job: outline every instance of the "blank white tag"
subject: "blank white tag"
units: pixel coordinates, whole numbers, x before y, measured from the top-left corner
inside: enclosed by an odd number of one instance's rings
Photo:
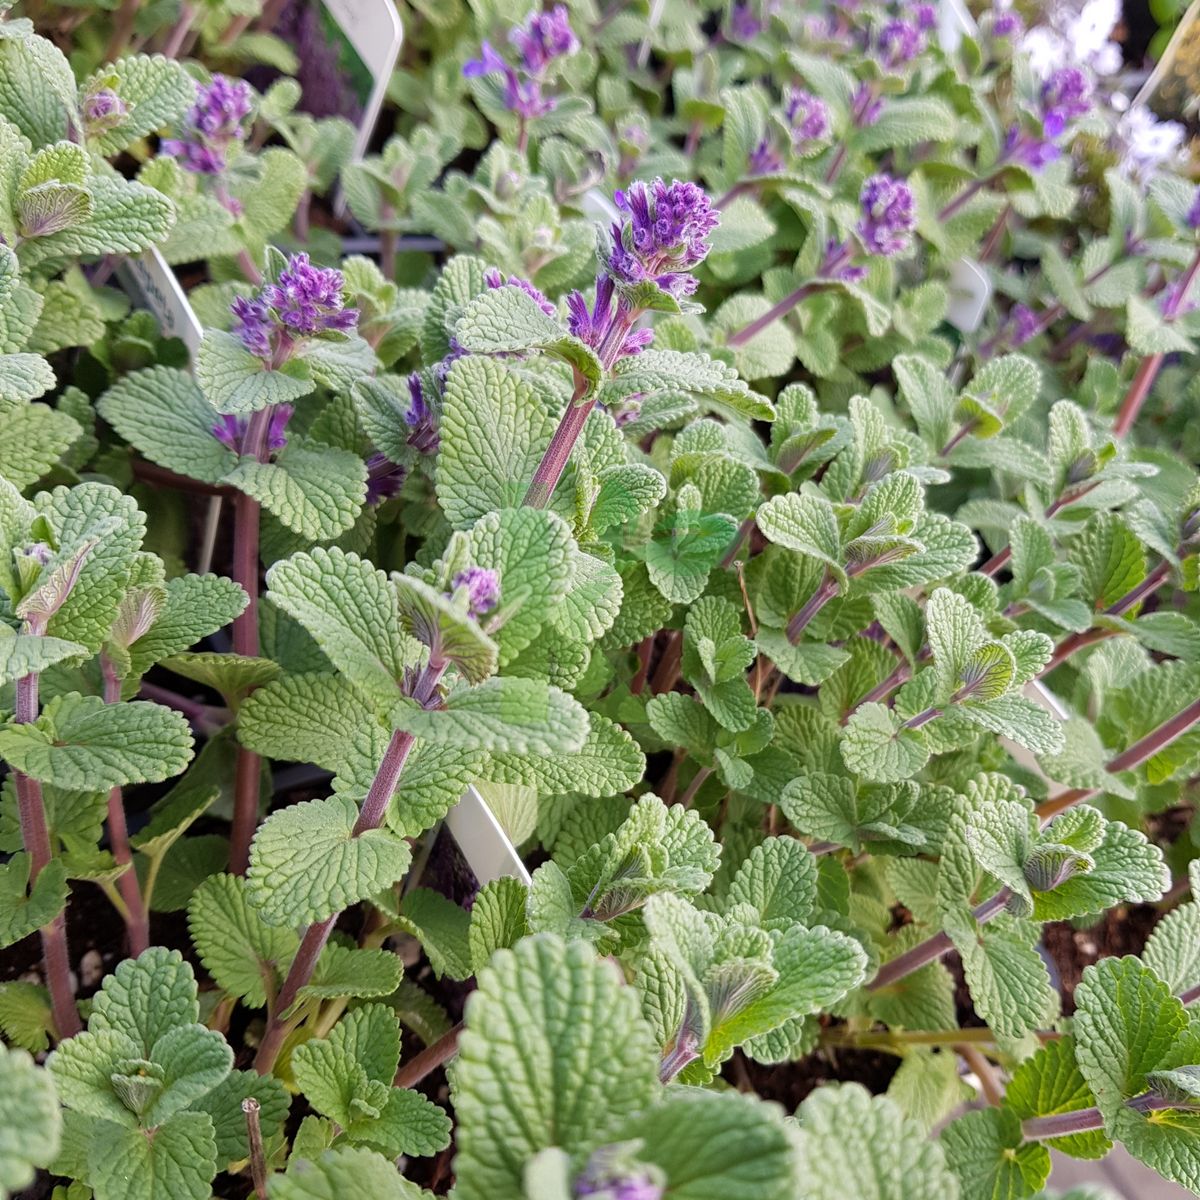
[[[965,36],[973,38],[978,35],[978,25],[962,0],[938,0],[937,11],[937,34],[939,44],[944,51],[950,53],[956,50]]]
[[[531,876],[512,843],[487,804],[474,787],[469,787],[463,797],[447,815],[444,823],[458,845],[466,861],[481,886],[501,877],[512,877],[527,885],[531,883]]]
[[[962,258],[951,267],[949,284],[950,296],[946,319],[964,333],[971,333],[979,328],[992,296],[992,284],[988,274],[974,259]]]
[[[167,336],[180,338],[187,346],[190,354],[194,356],[203,336],[203,329],[173,271],[155,246],[139,256],[124,258],[117,269],[118,277],[129,292],[155,315],[163,331]]]
[[[373,81],[370,93],[365,101],[355,141],[353,161],[361,159],[365,153],[385,99],[389,81],[399,55],[403,40],[403,26],[392,0],[323,0],[325,5],[370,73]],[[344,195],[340,190],[335,207],[336,216],[343,216],[347,207]]]
[[[621,222],[621,215],[609,195],[598,188],[591,188],[583,195],[580,205],[585,216],[589,219],[606,227],[612,224]]]

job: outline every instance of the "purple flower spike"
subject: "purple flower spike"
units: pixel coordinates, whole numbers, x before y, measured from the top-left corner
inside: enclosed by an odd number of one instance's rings
[[[343,332],[353,329],[358,317],[358,309],[345,309],[342,293],[344,280],[340,271],[332,268],[320,268],[312,266],[306,253],[292,255],[275,284],[269,284],[262,289],[261,298],[275,313],[290,333],[308,336],[330,331]]]
[[[1027,306],[1019,303],[1013,307],[1010,317],[1012,324],[1012,331],[1011,342],[1014,347],[1021,346],[1033,338],[1040,330],[1040,319],[1037,313]]]
[[[1000,9],[995,12],[992,27],[992,35],[998,39],[1013,39],[1019,37],[1024,31],[1024,23],[1019,13],[1011,9]]]
[[[1092,100],[1092,89],[1090,80],[1083,70],[1076,67],[1064,67],[1053,72],[1043,85],[1041,93],[1044,131],[1048,137],[1056,137],[1062,134],[1070,120],[1086,115],[1090,109]]]
[[[565,5],[559,4],[549,12],[537,12],[531,17],[526,28],[512,30],[510,40],[521,55],[524,69],[532,74],[540,74],[556,58],[572,55],[579,49],[579,43],[569,24],[569,14]]]
[[[405,424],[412,430],[407,442],[421,453],[428,454],[437,451],[440,441],[436,419],[425,396],[421,377],[416,371],[409,375],[407,382],[409,390],[410,404],[404,415]]]
[[[1194,230],[1200,228],[1200,189],[1198,189],[1195,196],[1186,218],[1188,226]]]
[[[741,41],[750,41],[762,32],[763,24],[756,16],[750,4],[742,2],[733,4],[730,14],[730,31],[734,38]]]
[[[82,114],[89,131],[93,132],[112,128],[122,122],[128,113],[128,107],[116,92],[108,88],[103,88],[85,97],[82,106]]]
[[[271,336],[273,324],[268,306],[261,298],[250,299],[238,296],[231,304],[231,311],[235,319],[233,331],[251,353],[265,360],[271,358]]]
[[[407,476],[406,468],[393,462],[377,451],[369,457],[366,463],[368,475],[366,502],[369,506],[375,506],[393,497],[398,494]]]
[[[489,289],[497,289],[503,287],[512,287],[523,292],[535,301],[544,313],[549,316],[555,316],[557,311],[555,306],[542,292],[526,279],[516,276],[509,276],[506,280],[497,268],[489,268],[484,275],[484,282]]]
[[[161,147],[164,153],[179,159],[184,169],[194,173],[219,174],[225,170],[229,149],[245,137],[244,123],[253,108],[253,92],[247,83],[214,74],[210,85],[197,84],[197,100],[186,117],[181,138],[164,140]]]
[[[785,114],[792,131],[793,140],[797,147],[826,138],[830,131],[830,117],[828,108],[824,101],[804,89],[792,88],[785,109]]]
[[[864,216],[856,228],[868,252],[889,257],[907,250],[911,243],[911,235],[916,223],[913,194],[906,183],[884,174],[869,177],[859,194]]]
[[[607,266],[617,283],[632,286],[651,281],[677,299],[692,294],[698,285],[696,279],[687,272],[705,259],[710,248],[707,238],[720,221],[704,191],[694,183],[675,181],[668,185],[660,178],[649,184],[638,180],[625,191],[618,190],[614,196],[616,205],[628,218],[612,228],[613,242]]]
[[[453,581],[453,589],[465,588],[467,592],[468,604],[471,615],[477,618],[493,610],[499,601],[500,592],[498,575],[493,569],[472,566],[456,575]]]
[[[615,292],[613,281],[605,275],[597,277],[595,302],[590,313],[582,293],[575,291],[567,299],[569,332],[597,351],[607,340],[615,323],[629,316],[628,303],[622,298],[613,303]],[[635,329],[627,331],[615,353],[614,360],[639,353],[651,345],[654,337],[652,329]]]
[[[925,39],[920,29],[915,25],[907,21],[896,19],[886,23],[879,34],[878,45],[880,56],[885,66],[895,68],[912,61],[925,47]]]

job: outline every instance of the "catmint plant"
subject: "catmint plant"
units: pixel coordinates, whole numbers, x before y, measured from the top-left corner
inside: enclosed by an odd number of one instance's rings
[[[371,138],[320,106],[350,81],[311,78],[316,15],[280,6],[0,6],[0,1108],[0,1196],[33,1186],[75,1200],[258,1199],[658,1200],[721,1195],[768,1200],[1043,1200],[1054,1153],[1096,1160],[1117,1145],[1169,1180],[1200,1193],[1194,802],[1200,753],[1199,492],[1194,369],[1200,200],[1169,112],[1129,101],[1111,5],[1039,11],[997,3],[955,47],[929,4],[778,5],[419,10]]]

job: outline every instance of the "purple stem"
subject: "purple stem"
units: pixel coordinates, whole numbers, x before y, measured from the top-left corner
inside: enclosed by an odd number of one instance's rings
[[[803,630],[826,604],[838,594],[839,586],[837,580],[826,574],[818,588],[795,614],[788,623],[786,634],[789,642],[794,645],[798,644]]]
[[[799,287],[760,316],[729,336],[726,340],[727,347],[736,348],[746,343],[773,322],[789,312],[805,299],[816,292],[822,285],[818,282],[810,282]]]
[[[1038,1141],[1063,1137],[1104,1128],[1104,1120],[1098,1108],[1092,1107],[1073,1111],[1028,1119],[1022,1122],[1021,1130],[1023,1138],[1028,1141]],[[1143,1113],[1167,1109],[1188,1109],[1189,1106],[1174,1103],[1159,1096],[1148,1093],[1125,1102],[1127,1107]]]

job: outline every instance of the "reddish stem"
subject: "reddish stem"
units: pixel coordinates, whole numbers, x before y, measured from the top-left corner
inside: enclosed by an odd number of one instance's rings
[[[464,1025],[460,1023],[408,1061],[400,1066],[393,1080],[393,1086],[400,1088],[411,1088],[425,1079],[428,1075],[451,1059],[457,1052],[458,1044]]]
[[[772,323],[789,312],[810,295],[814,294],[820,287],[819,283],[811,282],[803,285],[775,304],[763,314],[729,336],[726,340],[726,346],[733,348],[739,347],[747,342]]]
[[[40,932],[45,975],[55,1027],[61,1041],[80,1033],[82,1029],[72,987],[64,911],[60,911]],[[52,856],[49,832],[40,782],[18,771],[13,771],[22,841],[30,860],[29,883],[31,889]],[[16,680],[14,723],[25,724],[36,721],[39,705],[39,680],[35,672]]]
[[[838,594],[839,586],[837,580],[827,574],[817,589],[789,621],[786,632],[789,643],[795,645],[799,642],[803,630],[826,604]]]

